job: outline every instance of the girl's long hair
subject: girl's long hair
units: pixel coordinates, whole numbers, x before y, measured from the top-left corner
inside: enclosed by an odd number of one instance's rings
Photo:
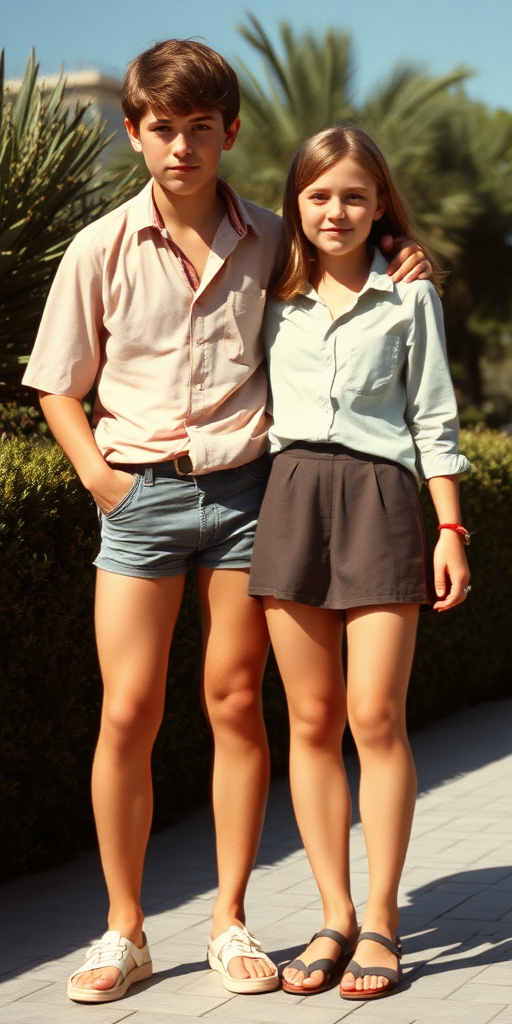
[[[374,140],[364,131],[350,123],[326,129],[309,138],[302,146],[293,159],[286,182],[283,203],[283,232],[280,250],[270,286],[276,297],[288,301],[304,291],[315,267],[316,249],[305,236],[302,228],[298,205],[298,195],[313,182],[341,159],[348,156],[370,173],[376,184],[379,196],[386,195],[386,208],[382,217],[373,224],[368,241],[375,244],[386,234],[408,237],[419,244],[434,269],[433,283],[438,284],[442,276],[442,271],[437,261],[419,239],[412,226],[406,202],[395,185],[385,158]]]

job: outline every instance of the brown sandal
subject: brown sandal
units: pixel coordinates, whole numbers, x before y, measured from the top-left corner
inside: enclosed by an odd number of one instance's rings
[[[302,971],[306,979],[316,970],[324,971],[325,979],[322,984],[314,988],[308,988],[288,982],[283,978],[282,987],[285,992],[303,995],[313,995],[327,990],[336,984],[343,971],[345,963],[354,950],[354,946],[338,931],[328,928],[324,928],[314,935],[308,944],[309,946],[317,937],[327,937],[333,939],[340,947],[340,956],[335,960],[328,958],[321,958],[307,965],[300,959],[296,959],[285,966]]]
[[[384,988],[368,990],[357,990],[347,991],[340,989],[340,998],[356,1000],[365,1000],[386,996],[397,989],[401,976],[401,969],[402,947],[398,936],[396,943],[379,933],[371,932],[362,932],[359,936],[359,942],[363,940],[371,940],[381,944],[396,956],[398,961],[396,970],[379,966],[374,966],[362,968],[356,960],[350,960],[343,974],[352,973],[356,979],[371,975],[388,978],[390,984]]]

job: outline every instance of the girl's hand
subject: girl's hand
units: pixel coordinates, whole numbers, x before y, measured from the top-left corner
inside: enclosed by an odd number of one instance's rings
[[[463,590],[468,586],[470,575],[462,539],[456,532],[449,530],[442,530],[434,552],[434,576],[435,588],[438,599],[433,606],[434,610],[441,612],[449,609],[464,601],[467,595]]]
[[[134,476],[130,473],[124,471],[112,469],[105,464],[105,469],[100,478],[96,479],[89,489],[97,505],[103,514],[108,514],[119,504],[129,491],[134,483]]]
[[[433,273],[431,264],[426,258],[418,243],[403,237],[395,238],[389,234],[381,238],[380,247],[384,252],[389,253],[397,249],[396,255],[390,263],[387,272],[394,282],[404,281],[409,283],[415,280],[431,279]]]

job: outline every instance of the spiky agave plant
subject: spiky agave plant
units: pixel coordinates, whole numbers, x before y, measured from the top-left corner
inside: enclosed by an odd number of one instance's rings
[[[3,401],[18,398],[20,377],[32,346],[48,290],[64,250],[79,229],[129,198],[136,186],[133,173],[118,175],[101,173],[97,157],[113,136],[105,135],[105,124],[96,119],[83,120],[87,105],[78,104],[72,111],[64,99],[65,77],[61,75],[55,87],[45,96],[38,84],[39,67],[32,50],[20,89],[14,101],[4,89],[4,52],[0,58],[0,375]]]

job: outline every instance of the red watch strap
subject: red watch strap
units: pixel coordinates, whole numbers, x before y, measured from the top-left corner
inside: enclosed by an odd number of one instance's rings
[[[462,538],[465,545],[470,545],[470,533],[464,526],[460,524],[444,523],[445,524],[440,524],[437,528],[439,531],[443,529],[449,529],[453,531],[458,533]]]

